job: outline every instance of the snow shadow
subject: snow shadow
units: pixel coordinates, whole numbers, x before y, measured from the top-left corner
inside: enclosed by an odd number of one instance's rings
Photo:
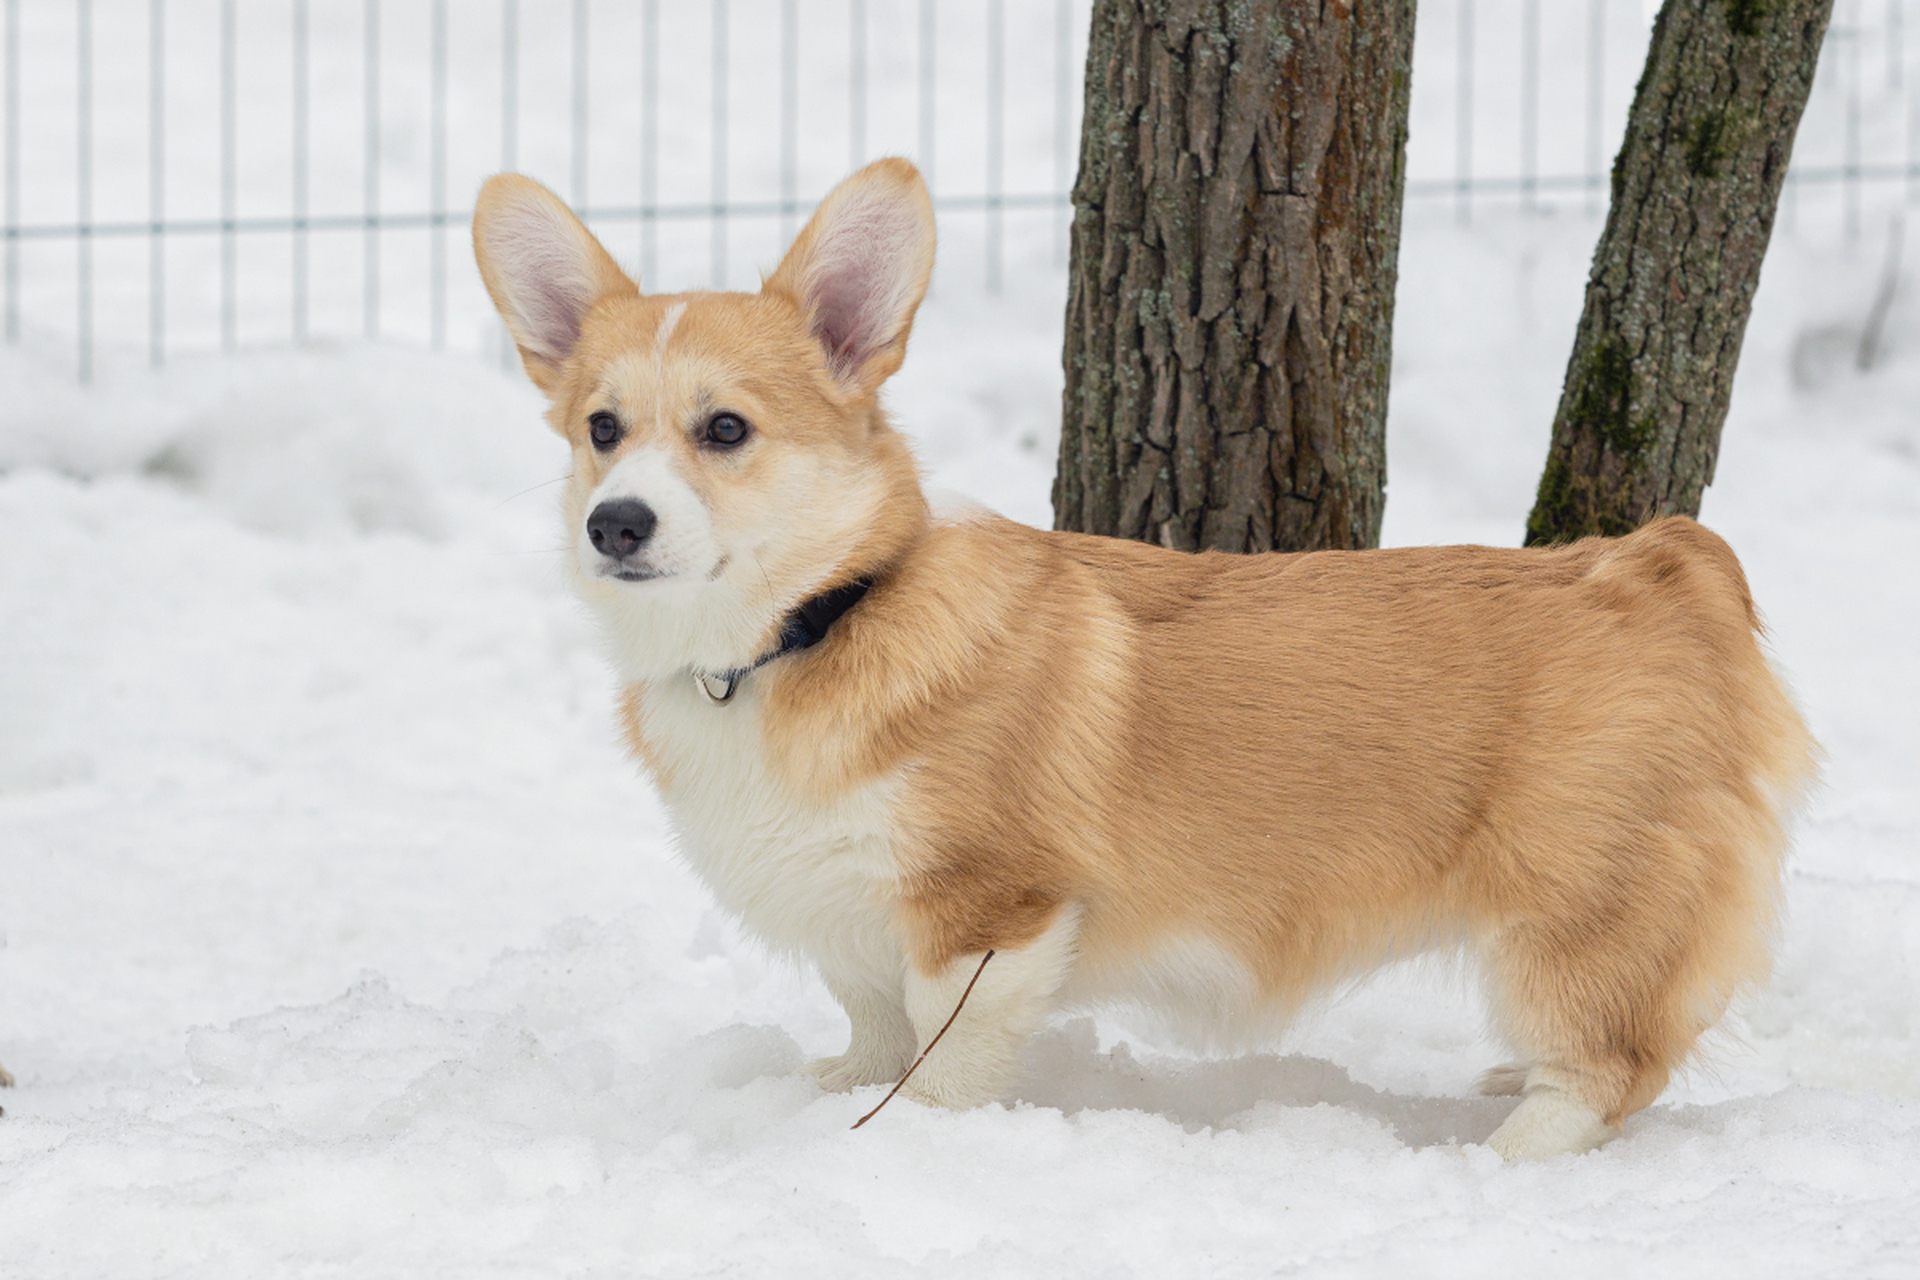
[[[1387,1092],[1354,1080],[1344,1067],[1310,1056],[1251,1052],[1225,1058],[1191,1059],[1135,1054],[1127,1042],[1099,1052],[1093,1021],[1081,1018],[1037,1034],[1027,1047],[1014,1100],[1072,1115],[1085,1111],[1136,1111],[1160,1116],[1190,1132],[1202,1130],[1236,1131],[1271,1126],[1271,1107],[1300,1108],[1331,1106],[1378,1122],[1411,1149],[1485,1142],[1514,1106],[1513,1098],[1408,1096]]]

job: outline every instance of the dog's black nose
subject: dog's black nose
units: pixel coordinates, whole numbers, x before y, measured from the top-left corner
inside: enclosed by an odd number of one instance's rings
[[[623,559],[644,545],[655,529],[657,518],[651,507],[636,499],[619,499],[602,503],[593,510],[586,523],[589,539],[600,553],[614,559]]]

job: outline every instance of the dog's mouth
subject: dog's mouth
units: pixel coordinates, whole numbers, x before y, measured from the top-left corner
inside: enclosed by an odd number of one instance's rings
[[[603,560],[594,572],[594,576],[604,580],[609,579],[625,583],[640,583],[690,577],[690,572],[664,569],[648,565],[626,562],[611,562]],[[713,567],[702,576],[709,582],[717,581],[730,564],[732,557],[728,555],[721,555]]]
[[[607,566],[601,572],[601,576],[628,583],[639,583],[674,576],[645,566],[623,564]]]

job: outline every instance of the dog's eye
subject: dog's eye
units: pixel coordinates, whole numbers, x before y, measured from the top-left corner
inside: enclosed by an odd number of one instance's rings
[[[623,433],[619,419],[612,413],[604,410],[593,413],[588,420],[590,439],[595,447],[602,450],[609,449],[619,441]]]
[[[749,433],[749,427],[743,419],[732,413],[719,413],[709,420],[702,435],[705,442],[724,448],[736,447],[746,439]]]

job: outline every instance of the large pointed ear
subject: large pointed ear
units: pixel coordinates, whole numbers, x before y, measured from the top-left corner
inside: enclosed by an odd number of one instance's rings
[[[808,316],[836,378],[853,390],[869,394],[901,366],[914,313],[925,295],[933,263],[935,234],[932,207],[923,180],[910,162],[895,158],[873,162],[841,183],[819,207],[764,287],[790,294]]]
[[[473,231],[476,259],[489,294],[512,335],[531,379],[550,396],[556,389],[561,368],[577,342],[585,316],[598,299],[612,293],[638,294],[637,286],[559,198],[541,184],[518,174],[499,174],[483,185],[475,208]]]

